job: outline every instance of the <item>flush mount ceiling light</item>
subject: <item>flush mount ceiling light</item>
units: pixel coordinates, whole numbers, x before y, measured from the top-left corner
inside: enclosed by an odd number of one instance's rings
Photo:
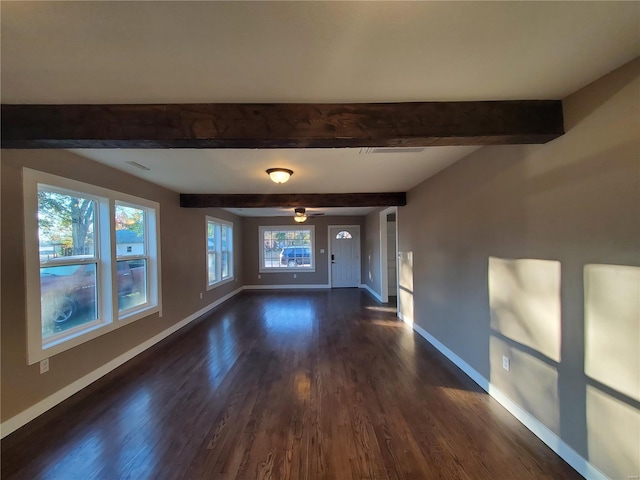
[[[280,184],[287,182],[293,173],[293,171],[289,169],[281,168],[271,168],[266,170],[266,172],[269,176],[273,182]]]

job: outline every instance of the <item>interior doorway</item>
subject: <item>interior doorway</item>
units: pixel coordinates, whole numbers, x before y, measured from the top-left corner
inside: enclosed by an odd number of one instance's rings
[[[387,303],[394,304],[399,312],[398,297],[398,240],[397,207],[390,207],[380,212],[380,257],[381,279],[381,297],[383,303]]]
[[[333,288],[359,287],[361,280],[360,251],[360,226],[347,225],[349,226],[329,226],[329,263],[330,285]]]

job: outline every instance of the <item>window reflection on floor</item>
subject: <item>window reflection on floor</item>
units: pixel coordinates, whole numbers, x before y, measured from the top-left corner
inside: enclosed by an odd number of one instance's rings
[[[277,341],[282,335],[290,338],[295,336],[297,340],[306,341],[310,340],[313,330],[315,317],[312,303],[305,299],[289,298],[277,299],[268,303],[263,310],[262,323],[265,332],[269,339]]]
[[[210,386],[214,389],[218,388],[236,361],[239,355],[238,346],[238,338],[232,327],[232,323],[236,320],[231,314],[223,318],[221,323],[217,324],[215,328],[209,331],[208,340],[208,362],[209,382]]]

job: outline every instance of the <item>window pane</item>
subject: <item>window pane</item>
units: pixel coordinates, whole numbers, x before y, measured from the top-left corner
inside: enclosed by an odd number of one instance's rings
[[[268,268],[278,268],[279,256],[281,250],[280,245],[283,239],[278,237],[278,232],[274,231],[264,231],[263,252],[263,260],[264,264],[263,267]]]
[[[351,239],[352,237],[352,236],[349,232],[345,231],[341,231],[336,235],[336,239]]]
[[[294,230],[263,230],[263,268],[289,268],[302,267],[307,268],[311,267],[311,259],[312,255],[311,246],[311,230],[307,229],[298,229]]]
[[[142,209],[126,206],[116,204],[115,211],[116,239],[116,253],[118,256],[123,255],[145,255],[145,211]]]
[[[217,281],[216,270],[216,253],[211,251],[208,255],[208,274],[209,284],[215,283]]]
[[[215,250],[216,248],[216,231],[215,224],[212,222],[208,222],[207,229],[208,246],[207,247],[209,251]]]
[[[263,233],[263,267],[267,268],[271,268],[274,262],[273,260],[274,256],[277,256],[279,252],[277,241],[275,237],[275,232],[266,230]],[[277,267],[277,259],[275,265]]]
[[[40,268],[42,335],[43,339],[76,326],[91,322],[97,318],[96,269],[96,264],[82,264]]]
[[[40,261],[46,261],[53,258],[64,257],[93,257],[95,252],[94,229],[95,201],[75,195],[62,194],[41,189],[38,193],[38,226]]]
[[[125,310],[145,304],[147,301],[146,276],[147,268],[147,263],[145,259],[139,259],[128,261],[117,261],[117,275],[118,307],[119,311]]]
[[[226,278],[229,277],[229,252],[222,252],[221,256],[222,264],[222,278]]]
[[[228,227],[222,224],[221,229],[221,250],[226,251],[224,250],[229,250],[228,245]]]

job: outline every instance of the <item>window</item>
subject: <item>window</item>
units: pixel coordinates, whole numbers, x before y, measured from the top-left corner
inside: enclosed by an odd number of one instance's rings
[[[314,240],[315,233],[314,226],[296,227],[298,226],[265,227],[261,226],[259,230],[260,246],[260,272],[280,271],[284,270],[307,271],[315,271],[315,263]]]
[[[207,216],[206,218],[207,248],[207,285],[209,289],[232,280],[233,276],[233,223]]]
[[[336,239],[352,239],[352,235],[347,231],[341,231],[336,234]]]
[[[24,168],[25,245],[26,253],[28,358],[29,365],[51,356],[133,321],[160,311],[158,225],[159,207],[157,203],[64,178]]]

